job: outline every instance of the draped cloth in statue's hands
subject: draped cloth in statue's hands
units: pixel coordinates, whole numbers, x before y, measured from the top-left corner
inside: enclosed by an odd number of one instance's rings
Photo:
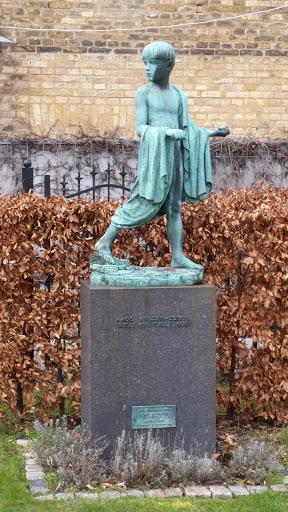
[[[158,127],[146,125],[142,131],[136,180],[131,190],[130,199],[124,203],[122,208],[118,208],[110,221],[119,228],[139,227],[145,223],[165,213],[165,201],[172,185],[175,162],[175,139],[166,136],[167,127]],[[173,85],[180,97],[180,109],[179,128],[186,132],[186,138],[182,141],[183,147],[181,152],[183,175],[183,184],[182,199],[188,203],[197,203],[207,197],[211,190],[212,186],[211,166],[209,144],[209,134],[208,129],[196,127],[188,115],[187,98],[185,94]]]

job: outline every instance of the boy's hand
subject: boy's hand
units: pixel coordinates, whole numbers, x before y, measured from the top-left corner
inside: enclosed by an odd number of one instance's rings
[[[167,129],[166,132],[166,136],[167,136],[176,140],[182,140],[186,138],[186,132],[180,129]]]
[[[230,132],[228,126],[226,125],[224,125],[222,126],[217,129],[218,135],[218,136],[222,136],[224,137],[228,135],[229,135]]]
[[[229,135],[230,131],[227,125],[223,125],[215,130],[209,132],[209,136],[220,136],[224,137],[228,135]]]

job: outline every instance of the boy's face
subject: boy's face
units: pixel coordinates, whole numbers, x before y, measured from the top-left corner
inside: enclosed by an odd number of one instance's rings
[[[169,78],[170,73],[172,68],[171,62],[162,59],[158,57],[148,59],[144,59],[145,71],[146,76],[149,81],[157,84],[161,84],[161,83]]]

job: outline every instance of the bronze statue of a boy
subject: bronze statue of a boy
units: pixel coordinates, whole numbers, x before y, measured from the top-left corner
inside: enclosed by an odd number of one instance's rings
[[[202,272],[204,268],[184,256],[182,236],[181,201],[189,203],[198,203],[210,193],[212,187],[209,142],[209,136],[225,136],[229,134],[228,126],[223,126],[213,131],[194,126],[188,114],[187,96],[175,86],[169,85],[169,78],[175,62],[175,53],[173,47],[165,42],[153,42],[146,46],[142,53],[147,78],[150,83],[136,91],[135,108],[136,130],[141,139],[136,180],[132,188],[129,200],[117,209],[106,232],[96,244],[96,252],[108,263],[122,262],[111,255],[111,244],[121,229],[140,227],[145,223],[166,214],[167,218],[167,233],[172,252],[171,267],[195,269]]]

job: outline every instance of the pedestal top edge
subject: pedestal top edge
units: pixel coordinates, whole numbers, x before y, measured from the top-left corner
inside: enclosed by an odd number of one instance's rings
[[[218,290],[216,286],[205,283],[198,284],[192,285],[181,285],[159,286],[129,286],[125,287],[123,286],[119,286],[99,285],[93,284],[88,280],[80,280],[81,285],[89,288],[93,290],[99,289],[100,290],[125,290],[132,289],[130,290],[141,289],[143,290],[148,289],[197,289],[210,288]]]

